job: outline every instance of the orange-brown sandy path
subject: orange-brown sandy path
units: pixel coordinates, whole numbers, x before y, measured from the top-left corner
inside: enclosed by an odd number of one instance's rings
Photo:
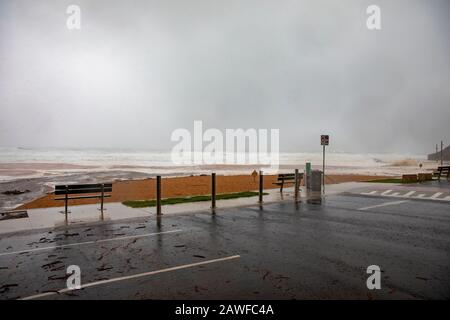
[[[210,194],[211,190],[211,176],[191,176],[185,177],[162,178],[162,197],[165,198]],[[143,180],[118,181],[113,183],[113,191],[110,198],[106,198],[104,202],[120,202],[128,200],[133,200],[154,199],[156,192],[156,178],[150,178]],[[232,176],[217,176],[217,193],[222,193],[241,192],[254,190],[258,190],[258,177],[254,178],[249,175],[236,175]],[[55,201],[55,195],[51,193],[41,197],[21,206],[16,209],[30,209],[62,206],[64,201]],[[326,177],[326,183],[338,183],[354,181],[364,181],[385,178],[380,176],[356,175],[331,175]],[[264,177],[264,188],[269,189],[278,188],[278,186],[273,184],[276,180],[276,175],[268,175]],[[70,200],[68,205],[94,204],[99,202],[99,199],[84,199]]]

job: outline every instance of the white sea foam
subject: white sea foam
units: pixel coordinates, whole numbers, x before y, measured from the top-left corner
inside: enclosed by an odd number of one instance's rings
[[[182,175],[206,173],[213,171],[223,174],[232,174],[247,173],[253,170],[253,166],[224,166],[220,165],[204,166],[176,166],[172,163],[170,152],[163,152],[144,150],[110,149],[37,149],[15,148],[0,148],[0,168],[7,163],[15,164],[19,172],[22,166],[27,168],[21,172],[12,173],[14,170],[1,169],[0,174],[0,181],[8,181],[28,177],[36,177],[52,175],[66,175],[83,172],[87,173],[103,171],[109,172],[118,171],[129,171],[145,173],[151,175],[157,174],[168,175]],[[425,160],[425,155],[405,154],[360,154],[328,151],[326,156],[328,173],[390,175],[396,175],[408,172],[417,172],[421,170],[418,166],[399,166],[394,164],[406,159],[416,160],[409,163],[423,163],[427,167],[435,164]],[[306,153],[280,153],[280,170],[287,170],[291,168],[303,169],[305,162],[311,162],[314,167],[320,169],[322,162],[322,152]],[[72,168],[61,164],[84,166]]]

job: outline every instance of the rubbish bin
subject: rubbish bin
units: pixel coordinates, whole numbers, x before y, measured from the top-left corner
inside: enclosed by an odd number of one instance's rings
[[[306,179],[305,184],[306,189],[312,191],[321,191],[322,181],[321,182],[322,176],[322,171],[318,170],[313,170],[311,171],[305,170],[305,175]]]
[[[313,192],[321,192],[322,190],[322,171],[318,170],[313,170],[311,171],[310,184],[310,190]]]
[[[305,171],[306,180],[307,202],[312,203],[318,204],[321,203],[322,195],[322,171],[318,170],[312,170],[308,175]]]

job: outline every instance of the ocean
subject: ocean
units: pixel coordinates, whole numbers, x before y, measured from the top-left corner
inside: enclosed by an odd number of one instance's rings
[[[71,175],[75,173],[84,173],[88,174],[93,172],[118,173],[122,177],[125,172],[149,175],[184,175],[207,174],[213,171],[219,174],[248,174],[254,169],[258,169],[259,165],[175,165],[172,161],[170,152],[162,151],[119,149],[68,149],[46,148],[9,148],[1,147],[0,152],[0,181],[10,181],[19,179],[30,178]],[[426,155],[409,154],[351,153],[327,151],[326,158],[326,168],[328,173],[333,174],[399,175],[406,172],[414,172],[420,170],[419,163],[427,164]],[[290,153],[284,152],[279,154],[280,172],[296,168],[303,169],[306,162],[311,162],[314,168],[321,169],[322,163],[322,152],[306,152]],[[265,167],[261,168],[270,174],[275,171]]]

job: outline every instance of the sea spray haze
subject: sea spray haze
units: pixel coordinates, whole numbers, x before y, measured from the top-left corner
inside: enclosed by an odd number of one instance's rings
[[[82,172],[88,173],[97,172],[111,172],[130,171],[152,175],[159,174],[184,175],[208,173],[213,170],[222,174],[229,174],[240,173],[249,174],[256,165],[249,164],[244,166],[236,165],[173,165],[170,151],[156,151],[141,149],[68,149],[46,148],[9,148],[2,147],[0,151],[0,180],[5,181],[33,177],[67,175]],[[330,148],[327,157],[327,165],[330,173],[396,175],[405,172],[405,167],[410,171],[419,170],[418,163],[427,163],[425,155],[405,154],[359,154],[334,151]],[[305,162],[310,162],[314,165],[320,166],[322,159],[321,152],[309,152],[293,153],[281,152],[279,156],[280,170],[292,168],[303,168]]]

